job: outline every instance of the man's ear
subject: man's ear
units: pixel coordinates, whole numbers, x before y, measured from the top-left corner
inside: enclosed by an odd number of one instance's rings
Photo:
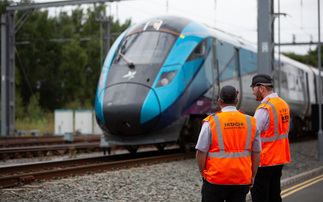
[[[220,108],[222,106],[221,99],[219,97],[218,101]]]

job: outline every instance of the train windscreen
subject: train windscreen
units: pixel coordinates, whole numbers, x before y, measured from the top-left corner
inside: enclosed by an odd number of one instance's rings
[[[162,64],[165,60],[168,54],[176,40],[177,36],[169,33],[163,32],[139,32],[126,36],[119,47],[113,62],[115,64],[127,64],[131,63],[135,65],[138,64]]]

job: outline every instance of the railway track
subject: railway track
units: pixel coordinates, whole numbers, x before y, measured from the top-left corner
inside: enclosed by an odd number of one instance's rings
[[[39,157],[59,155],[69,154],[72,155],[75,151],[77,154],[84,153],[88,153],[101,151],[100,144],[101,135],[74,135],[73,141],[68,141],[64,140],[64,136],[45,136],[35,137],[31,136],[17,137],[0,137],[0,160],[27,158]]]
[[[95,142],[91,143],[84,143],[72,144],[50,145],[38,146],[18,147],[0,148],[0,160],[16,159],[23,158],[27,158],[40,157],[49,156],[60,155],[69,154],[71,157],[75,152],[75,154],[97,152],[101,151],[100,144],[99,142]]]
[[[64,140],[64,136],[37,136],[39,137],[31,136],[25,136],[21,137],[0,137],[0,148],[19,147],[36,146],[53,145],[66,144],[66,141]],[[72,143],[83,143],[100,142],[101,135],[74,135],[73,137],[74,139]]]
[[[23,158],[46,157],[64,155],[69,155],[71,159],[71,157],[77,154],[97,152],[102,152],[106,155],[106,148],[100,148],[100,136],[96,135],[91,136],[77,135],[73,143],[70,142],[68,143],[64,141],[62,136],[38,137],[20,137],[0,138],[0,160],[17,159]],[[291,138],[290,141],[291,143],[296,142],[300,142],[315,139],[315,136],[305,136],[307,137]],[[58,143],[55,145],[51,144],[53,143]],[[16,145],[16,148],[11,146]],[[29,146],[22,146],[27,145]]]
[[[92,172],[106,171],[116,169],[136,166],[144,164],[151,164],[161,162],[172,161],[181,159],[192,158],[195,156],[195,152],[186,153],[182,153],[177,149],[169,149],[171,150],[158,151],[144,152],[133,154],[126,154],[85,158],[57,161],[53,161],[15,165],[3,166],[0,167],[0,187],[10,187],[27,184],[31,183],[35,181],[50,180],[54,178],[60,178],[75,175],[80,175]]]

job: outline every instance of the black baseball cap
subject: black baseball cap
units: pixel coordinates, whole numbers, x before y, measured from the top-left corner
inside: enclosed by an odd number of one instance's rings
[[[252,79],[252,84],[249,86],[252,87],[261,85],[265,86],[269,86],[273,87],[274,86],[273,81],[273,80],[269,75],[265,74],[259,74],[255,75]]]
[[[224,101],[232,101],[236,99],[237,97],[237,93],[236,89],[232,86],[230,85],[226,85],[228,86],[225,86],[221,89],[220,94],[220,99]]]

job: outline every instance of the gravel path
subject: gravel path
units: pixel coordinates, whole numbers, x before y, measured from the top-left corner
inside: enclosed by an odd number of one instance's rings
[[[27,185],[21,188],[7,189],[0,190],[0,200],[3,201],[64,201],[175,201],[200,201],[200,190],[202,182],[198,170],[195,159],[171,162],[120,170],[75,177],[70,177],[65,179],[49,181],[39,184]],[[318,149],[317,141],[310,141],[291,144],[292,162],[285,166],[283,172],[283,179],[323,166],[323,162],[319,162],[317,157]]]

